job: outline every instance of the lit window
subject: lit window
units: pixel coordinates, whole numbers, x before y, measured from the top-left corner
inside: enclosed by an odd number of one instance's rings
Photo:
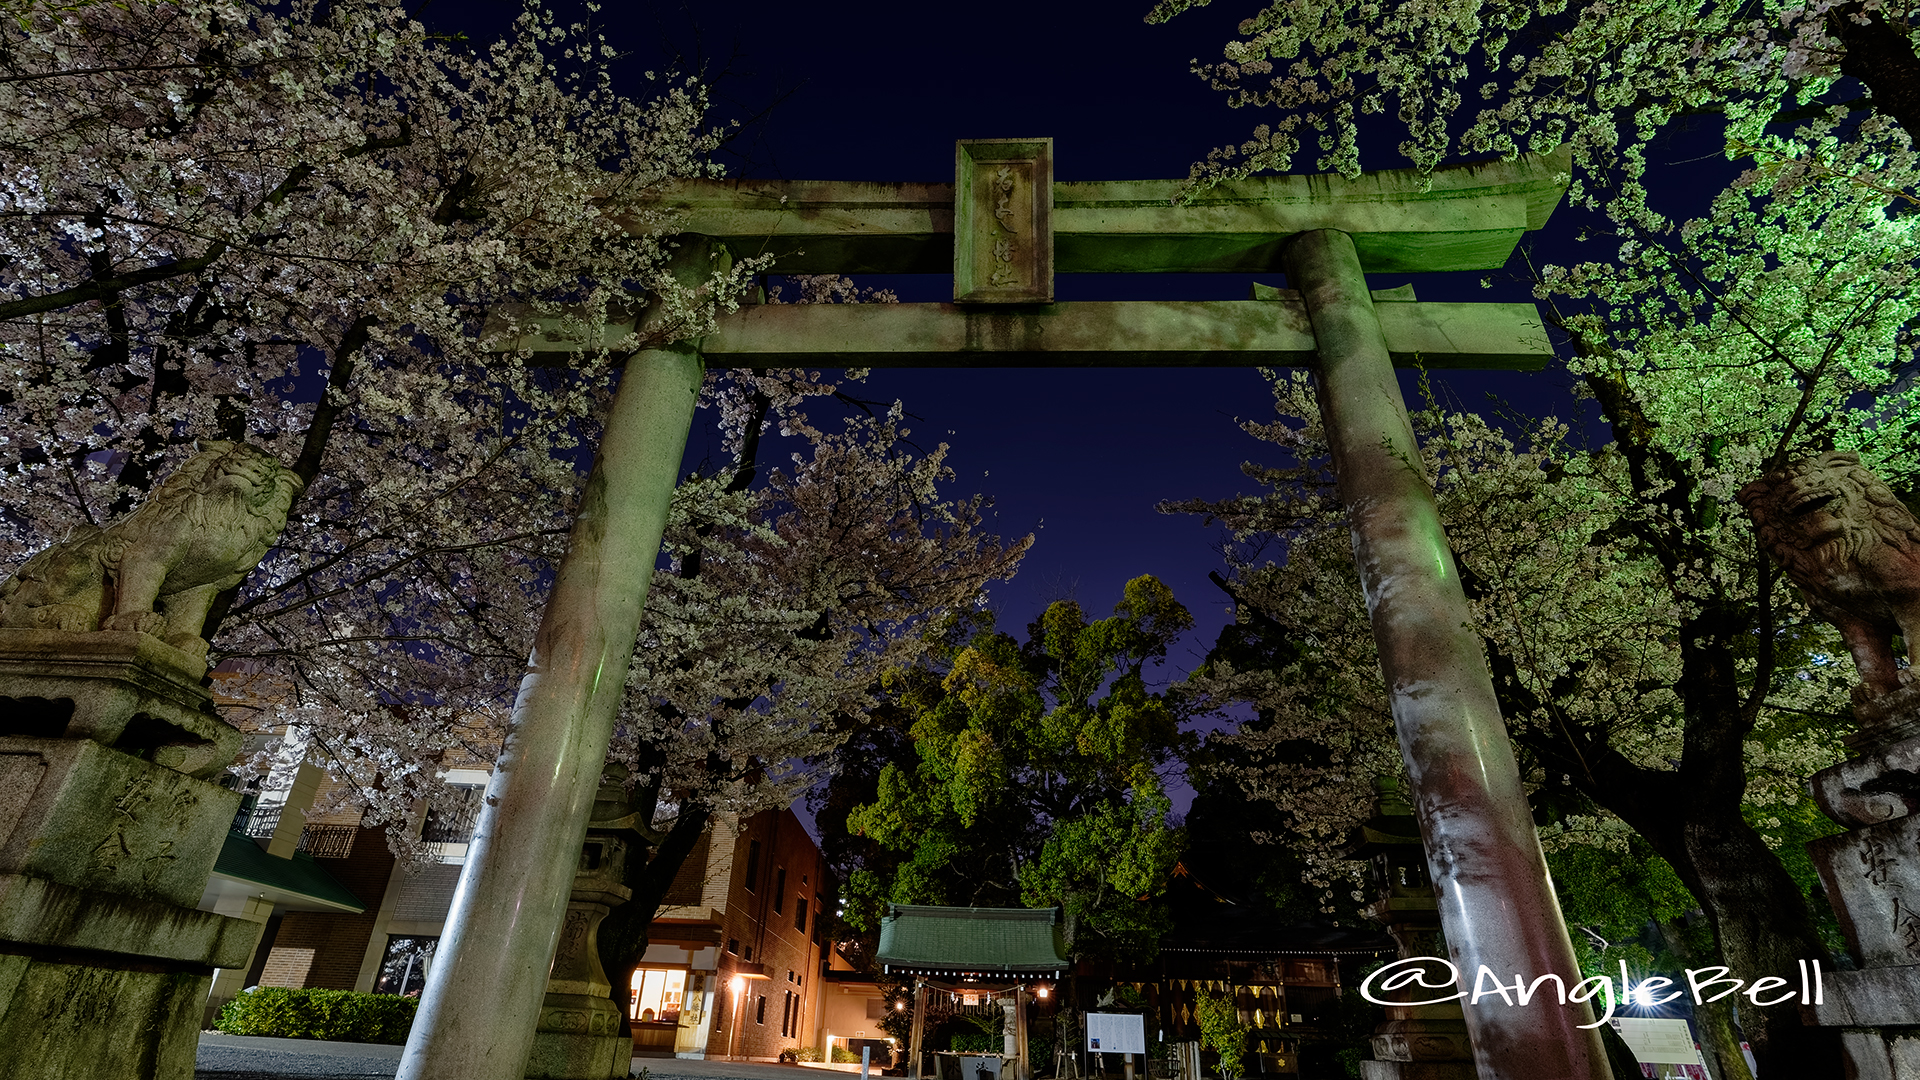
[[[630,988],[630,1019],[641,1022],[677,1024],[682,1010],[687,972],[682,969],[640,968],[634,972]]]
[[[427,972],[432,962],[439,937],[395,937],[389,938],[387,951],[378,974],[374,992],[417,997],[423,992]]]

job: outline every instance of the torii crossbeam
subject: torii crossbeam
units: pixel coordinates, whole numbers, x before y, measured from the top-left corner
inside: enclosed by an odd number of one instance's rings
[[[1436,171],[1253,179],[1219,186],[1176,206],[1177,181],[1053,183],[1050,139],[962,141],[953,185],[699,180],[679,186],[667,202],[684,220],[683,250],[772,254],[777,273],[953,273],[954,304],[752,306],[724,319],[707,338],[637,354],[628,362],[548,605],[400,1073],[401,1080],[515,1080],[523,1074],[556,940],[705,364],[723,366],[1311,365],[1453,962],[1472,980],[1483,967],[1500,978],[1578,975],[1498,706],[1427,478],[1392,366],[1418,358],[1428,366],[1539,368],[1553,353],[1531,304],[1420,304],[1408,290],[1370,294],[1363,273],[1480,270],[1502,267],[1522,234],[1543,225],[1568,183],[1566,154]],[[1468,1028],[1482,1080],[1604,1080],[1611,1074],[1588,1012],[1540,995],[1529,1005],[1468,1007]],[[1274,272],[1294,286],[1239,302],[1055,303],[1054,272]],[[542,351],[573,351],[583,343],[549,335],[528,344]],[[608,342],[628,336],[632,324],[605,327]]]

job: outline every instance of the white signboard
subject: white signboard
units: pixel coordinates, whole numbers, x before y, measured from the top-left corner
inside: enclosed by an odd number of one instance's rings
[[[1001,1080],[1003,1059],[1000,1055],[961,1055],[959,1059],[960,1065],[960,1076],[965,1080]],[[863,1051],[871,1048],[863,1046]]]
[[[1147,1051],[1144,1035],[1144,1017],[1137,1014],[1113,1014],[1087,1013],[1086,1018],[1087,1050],[1092,1052],[1143,1054]]]
[[[1612,1023],[1639,1062],[1645,1064],[1700,1064],[1700,1059],[1686,1020],[1677,1019],[1616,1018]]]

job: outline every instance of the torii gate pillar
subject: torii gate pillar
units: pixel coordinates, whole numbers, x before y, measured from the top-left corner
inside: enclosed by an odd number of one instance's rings
[[[604,762],[703,376],[702,362],[696,349],[645,350],[630,359],[622,377],[515,702],[506,741],[493,773],[425,992],[399,1067],[401,1080],[517,1080],[526,1074],[557,943]]]
[[[1353,546],[1452,960],[1462,971],[1463,988],[1472,987],[1483,964],[1503,982],[1557,972],[1573,982],[1580,971],[1555,899],[1501,713],[1428,478],[1418,469],[1419,449],[1353,242],[1343,231],[1319,230],[1297,235],[1283,254],[1289,282],[1303,294],[1317,348],[1316,387],[1342,502],[1349,513]],[[1597,1029],[1580,1029],[1592,1017],[1543,993],[1525,1008],[1497,1001],[1464,1010],[1479,1074],[1484,1080],[1604,1080],[1611,1075]]]

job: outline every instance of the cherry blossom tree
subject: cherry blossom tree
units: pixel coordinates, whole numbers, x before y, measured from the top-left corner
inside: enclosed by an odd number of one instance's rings
[[[850,417],[836,433],[814,425],[799,406],[836,391],[815,374],[731,372],[720,378],[720,401],[744,406],[723,417],[731,461],[726,467],[690,478],[677,490],[665,544],[671,562],[654,578],[611,756],[630,777],[630,805],[650,847],[646,861],[629,864],[634,899],[616,909],[599,931],[601,955],[618,988],[645,951],[647,928],[683,861],[715,814],[744,816],[786,804],[840,766],[839,747],[891,706],[899,691],[887,685],[889,673],[917,666],[933,644],[927,631],[951,617],[979,609],[988,581],[1011,576],[1033,537],[1008,543],[981,532],[983,497],[949,501],[938,486],[952,477],[943,443],[922,454],[911,451],[901,405]],[[783,469],[758,466],[763,438],[777,428],[805,445]],[[816,299],[837,290],[808,285],[802,299]]]
[[[245,439],[281,458],[307,482],[280,546],[209,619],[214,660],[267,677],[282,718],[319,730],[323,716],[365,735],[380,778],[358,786],[390,818],[434,786],[432,761],[450,752],[489,759],[503,693],[519,676],[550,560],[557,555],[618,354],[604,349],[560,368],[501,351],[515,328],[485,321],[508,303],[595,320],[610,302],[644,291],[655,307],[654,337],[697,331],[752,267],[723,267],[690,289],[668,272],[673,228],[648,200],[675,177],[706,174],[722,133],[705,124],[703,87],[672,76],[645,102],[612,93],[596,36],[530,9],[507,38],[479,52],[432,38],[395,3],[349,2],[274,8],[228,3],[31,4],[0,26],[0,345],[6,364],[0,564],[12,565],[75,525],[124,513],[202,437]]]
[[[1451,157],[1573,147],[1573,203],[1606,208],[1615,222],[1657,229],[1666,219],[1647,205],[1649,148],[1703,118],[1717,118],[1727,154],[1791,175],[1835,175],[1892,192],[1909,191],[1912,165],[1904,141],[1890,135],[1920,120],[1920,65],[1911,42],[1916,10],[1908,3],[1873,0],[1791,0],[1754,5],[1721,0],[1669,3],[1658,0],[1454,0],[1440,4],[1383,5],[1355,0],[1272,0],[1245,20],[1217,63],[1194,62],[1194,71],[1239,106],[1272,112],[1241,145],[1219,148],[1193,171],[1197,180],[1304,166],[1308,139],[1319,150],[1312,167],[1358,175],[1363,143],[1395,125],[1365,117],[1392,114],[1404,136],[1395,149],[1426,171]],[[1163,22],[1210,0],[1161,0],[1147,18]]]
[[[1853,671],[1845,651],[1773,569],[1731,493],[1778,462],[1826,448],[1855,449],[1903,489],[1914,483],[1915,402],[1895,381],[1913,362],[1909,328],[1920,310],[1909,216],[1889,216],[1880,194],[1840,176],[1809,181],[1792,200],[1776,198],[1760,177],[1718,198],[1711,218],[1685,224],[1686,258],[1663,246],[1622,252],[1619,262],[1548,272],[1540,293],[1574,347],[1575,414],[1596,407],[1612,439],[1585,446],[1561,423],[1510,418],[1514,432],[1467,413],[1434,408],[1421,415],[1425,472],[1434,483],[1509,727],[1543,801],[1562,789],[1593,809],[1566,817],[1548,843],[1590,842],[1624,850],[1628,828],[1668,862],[1708,917],[1722,958],[1737,970],[1775,972],[1826,952],[1799,887],[1771,848],[1795,831],[1807,775],[1840,759]],[[1284,550],[1245,548],[1230,584],[1245,623],[1268,626],[1272,671],[1245,670],[1223,657],[1196,681],[1200,689],[1257,703],[1262,719],[1240,733],[1244,785],[1292,810],[1300,833],[1331,858],[1331,842],[1365,814],[1367,779],[1397,769],[1391,723],[1329,478],[1311,385],[1304,375],[1275,380],[1281,420],[1248,428],[1291,454],[1287,468],[1255,471],[1276,488],[1272,496],[1180,507],[1215,514],[1251,543],[1284,541]],[[1761,1013],[1746,1029],[1766,1061],[1809,1062],[1825,1052],[1792,1013]]]
[[[1764,470],[1808,451],[1856,446],[1900,486],[1912,485],[1911,402],[1898,381],[1912,362],[1915,166],[1909,135],[1920,72],[1912,47],[1913,11],[1907,4],[1502,0],[1399,6],[1328,0],[1276,0],[1243,22],[1218,63],[1195,64],[1196,73],[1270,121],[1195,167],[1194,181],[1308,164],[1356,175],[1366,141],[1392,130],[1400,154],[1424,170],[1456,157],[1572,147],[1570,200],[1585,239],[1608,245],[1606,254],[1569,267],[1530,262],[1523,272],[1568,343],[1576,400],[1564,413],[1577,427],[1596,410],[1612,441],[1589,446],[1552,423],[1514,419],[1503,429],[1455,411],[1428,414],[1426,467],[1441,495],[1510,727],[1546,801],[1562,787],[1595,809],[1550,844],[1584,836],[1621,847],[1629,828],[1670,864],[1708,917],[1725,963],[1759,973],[1823,951],[1798,890],[1772,853],[1800,777],[1835,759],[1849,665],[1760,553],[1730,494]],[[1253,554],[1233,588],[1286,639],[1278,660],[1313,670],[1330,694],[1314,704],[1312,683],[1281,679],[1268,689],[1267,765],[1295,732],[1318,748],[1304,781],[1325,791],[1324,801],[1284,794],[1328,836],[1362,805],[1357,774],[1389,766],[1382,709],[1352,649],[1365,647],[1349,600],[1338,618],[1301,610],[1299,590],[1346,597],[1335,516],[1308,472],[1267,473],[1291,495],[1216,508],[1249,537],[1284,539],[1284,565]],[[1777,1008],[1746,1024],[1766,1071],[1830,1070],[1822,1039]],[[1287,445],[1310,474],[1316,445],[1310,394],[1281,386],[1283,424],[1260,431]],[[1681,146],[1728,158],[1746,170],[1716,195],[1658,167]],[[1169,19],[1194,3],[1165,0],[1150,18]]]
[[[719,142],[698,80],[651,72],[652,96],[634,101],[610,89],[611,50],[591,28],[529,8],[505,39],[479,50],[435,38],[385,0],[264,5],[190,2],[28,6],[0,30],[0,352],[8,371],[0,445],[0,566],[14,565],[73,526],[124,513],[202,437],[243,438],[287,460],[307,483],[279,547],[214,613],[213,655],[266,725],[294,724],[372,824],[387,824],[401,853],[421,856],[419,802],[448,810],[444,766],[493,760],[613,383],[633,351],[698,334],[743,296],[758,263],[721,258],[689,269],[659,195],[675,178],[712,175]],[[919,621],[978,601],[986,581],[1010,574],[1027,544],[980,535],[980,500],[945,496],[945,447],[914,447],[899,406],[872,408],[816,373],[712,373],[701,400],[726,435],[725,456],[679,489],[613,757],[629,777],[657,863],[710,812],[748,812],[785,802],[873,701],[879,670],[911,660]],[[640,333],[568,356],[514,351],[529,318],[596,340],[610,310],[644,304]],[[807,279],[801,300],[858,299],[843,282]],[[856,410],[846,424],[810,419],[806,408],[837,399]]]

